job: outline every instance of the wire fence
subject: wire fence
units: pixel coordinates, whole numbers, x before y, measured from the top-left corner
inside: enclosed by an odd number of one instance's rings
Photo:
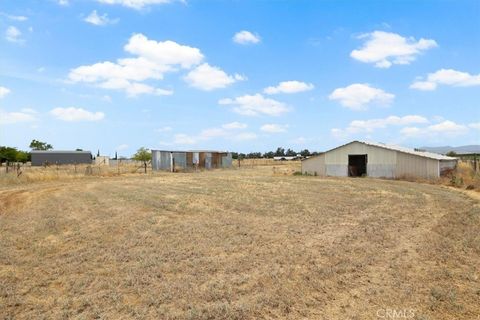
[[[0,180],[10,182],[17,180],[37,181],[48,180],[54,180],[64,178],[75,178],[87,176],[111,176],[127,174],[144,173],[152,173],[150,162],[145,165],[142,161],[134,162],[129,161],[125,163],[117,162],[113,165],[93,164],[75,164],[63,165],[55,164],[40,166],[33,166],[29,163],[16,163],[2,164],[0,167]]]

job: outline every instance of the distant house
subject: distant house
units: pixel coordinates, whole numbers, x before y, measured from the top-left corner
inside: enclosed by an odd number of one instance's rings
[[[324,176],[363,176],[393,178],[408,177],[437,178],[456,167],[457,159],[455,158],[429,152],[416,151],[413,149],[371,142],[353,141],[325,152],[317,156],[311,157],[302,161],[302,172],[315,175]]]
[[[31,150],[31,160],[32,166],[38,166],[56,164],[92,164],[92,155],[90,151],[69,151],[49,150],[45,151],[41,150]]]

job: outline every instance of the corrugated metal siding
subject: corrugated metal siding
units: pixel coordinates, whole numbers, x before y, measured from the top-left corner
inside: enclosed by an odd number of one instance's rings
[[[171,152],[174,162],[175,169],[183,169],[187,168],[187,161],[186,152]]]
[[[348,165],[348,155],[355,155],[368,154],[368,164],[396,164],[396,151],[390,150],[385,149],[373,146],[366,145],[358,142],[354,142],[337,149],[335,149],[326,153],[325,164],[341,165]]]
[[[302,161],[302,172],[307,173],[330,176],[348,176],[348,155],[367,155],[367,175],[371,177],[381,177],[392,178],[406,176],[413,176],[425,178],[437,178],[442,170],[454,168],[456,164],[456,160],[440,161],[435,159],[384,148],[377,146],[365,144],[358,142],[351,143],[327,152],[323,155]]]
[[[171,168],[171,158],[170,153],[169,151],[165,151],[153,150],[152,153],[152,169],[155,170],[170,170]]]
[[[439,161],[437,160],[399,152],[397,154],[397,158],[396,177],[409,176],[413,176],[425,178],[435,178],[439,177]]]
[[[232,166],[232,154],[223,152],[196,152],[172,151],[152,150],[152,170],[172,170],[172,159],[175,161],[175,170],[194,168],[196,164],[200,168],[210,169],[215,168],[227,168]]]
[[[222,156],[222,158],[221,162],[222,168],[230,168],[232,165],[232,154],[230,153],[225,154],[227,155]]]
[[[204,153],[205,161],[205,168],[207,169],[211,169],[212,167],[212,153],[208,152],[206,152]]]
[[[327,176],[348,176],[348,155],[360,155],[367,154],[367,175],[373,177],[382,177],[393,178],[395,175],[396,151],[386,149],[368,145],[358,142],[354,142],[325,153],[325,172]]]
[[[302,164],[302,173],[305,174],[317,175],[321,176],[325,176],[325,154],[321,154],[321,155],[316,156],[302,161],[301,166]]]

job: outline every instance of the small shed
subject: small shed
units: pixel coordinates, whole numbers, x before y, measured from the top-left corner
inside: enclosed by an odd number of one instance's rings
[[[232,155],[230,152],[197,150],[191,151],[178,151],[156,150],[152,150],[152,170],[164,170],[168,171],[181,170],[185,170],[201,168],[207,169],[222,168],[227,168],[232,166]]]
[[[424,152],[402,147],[373,142],[353,141],[325,152],[317,156],[302,160],[302,173],[323,176],[363,176],[393,178],[408,177],[433,178],[437,178],[456,167],[457,159],[455,158],[429,152]]]
[[[38,166],[56,164],[92,164],[92,155],[90,151],[72,151],[50,150],[31,150],[31,160],[32,166]]]

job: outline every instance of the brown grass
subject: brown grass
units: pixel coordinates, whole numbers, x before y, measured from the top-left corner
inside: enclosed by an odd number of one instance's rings
[[[470,163],[460,162],[457,166],[456,170],[447,176],[446,178],[449,179],[449,183],[455,186],[468,188],[467,189],[480,191],[480,172],[475,172],[473,167]]]
[[[210,172],[82,178],[0,186],[0,318],[30,319],[34,318],[115,319],[145,318],[160,319],[375,319],[387,309],[414,310],[415,319],[477,319],[479,315],[480,283],[480,204],[461,193],[441,186],[374,179],[340,179],[282,175],[274,175],[271,167],[258,167],[253,169],[215,170]]]
[[[109,177],[121,175],[125,175],[139,173],[143,173],[145,169],[141,166],[132,164],[124,164],[117,166],[93,165],[54,165],[46,167],[41,166],[37,167],[27,166],[22,166],[18,172],[15,168],[9,168],[9,172],[6,173],[5,167],[0,167],[0,185],[4,185],[28,183],[46,181],[68,180],[89,177]],[[147,167],[147,173],[151,173],[151,167]]]

